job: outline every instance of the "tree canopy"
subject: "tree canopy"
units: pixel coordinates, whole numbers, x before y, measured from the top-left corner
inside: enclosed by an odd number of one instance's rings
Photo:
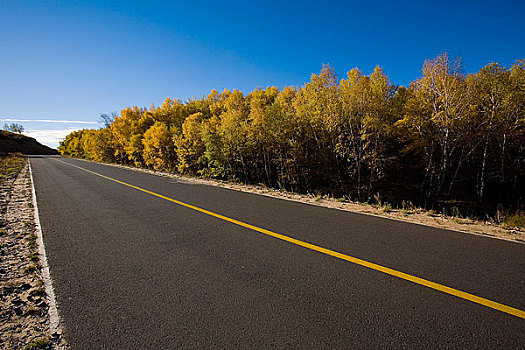
[[[424,63],[421,77],[406,87],[394,85],[379,65],[369,76],[354,67],[341,81],[332,67],[326,65],[302,87],[257,89],[245,96],[238,90],[211,91],[210,95],[184,102],[168,97],[160,107],[129,107],[114,115],[100,117],[105,126],[98,130],[83,130],[70,133],[60,144],[59,150],[64,155],[108,162],[114,162],[166,171],[240,181],[299,192],[322,193],[363,201],[370,201],[378,195],[393,204],[408,201],[427,207],[446,210],[456,205],[476,213],[494,213],[499,204],[519,209],[524,200],[525,160],[525,63],[520,59],[509,69],[492,62],[474,74],[463,74],[460,60],[451,59],[446,53]]]

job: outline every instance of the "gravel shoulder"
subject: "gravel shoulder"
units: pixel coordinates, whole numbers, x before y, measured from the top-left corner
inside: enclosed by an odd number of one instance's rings
[[[37,240],[35,232],[34,209],[32,201],[31,182],[27,159],[24,166],[17,176],[5,179],[0,185],[0,257],[1,261],[0,274],[0,348],[5,349],[63,349],[65,344],[59,333],[51,334],[48,312],[49,308],[41,272]]]
[[[486,236],[499,239],[521,243],[525,243],[525,229],[508,227],[488,221],[481,221],[468,218],[450,217],[427,210],[410,206],[403,209],[397,209],[382,205],[373,205],[331,198],[324,196],[305,195],[259,186],[248,185],[210,179],[206,179],[180,175],[111,163],[103,163],[112,166],[153,174],[159,176],[171,177],[183,182],[201,184],[220,187],[277,198],[300,202],[318,206],[364,214],[406,222],[471,234]],[[91,160],[79,159],[87,162],[98,163]]]

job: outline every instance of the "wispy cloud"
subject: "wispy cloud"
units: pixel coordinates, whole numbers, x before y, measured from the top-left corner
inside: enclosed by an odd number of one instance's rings
[[[39,119],[21,119],[1,118],[0,122],[28,122],[49,123],[56,123],[77,124],[100,124],[97,122],[88,121],[68,120],[61,120]]]
[[[78,128],[70,128],[66,129],[41,130],[27,130],[22,133],[25,135],[34,138],[41,143],[53,148],[57,148],[59,144],[59,141],[64,140],[65,136],[74,131],[78,130]]]

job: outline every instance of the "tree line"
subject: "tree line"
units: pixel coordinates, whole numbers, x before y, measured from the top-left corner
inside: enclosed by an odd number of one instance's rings
[[[451,59],[446,53],[424,63],[421,77],[406,87],[394,85],[379,66],[368,76],[355,67],[348,72],[346,78],[339,80],[333,68],[325,64],[319,74],[312,74],[310,81],[301,87],[294,87],[257,89],[246,96],[239,90],[211,91],[210,95],[187,101],[167,98],[160,107],[128,107],[118,114],[100,116],[106,127],[96,130],[82,130],[71,133],[60,143],[59,150],[63,155],[105,162],[114,162],[165,171],[244,182],[304,193],[320,193],[369,203],[377,197],[394,205],[410,202],[423,207],[444,210],[458,208],[470,215],[492,215],[503,206],[517,211],[523,205],[525,170],[525,60],[519,60],[509,69],[492,62],[474,74],[463,74],[459,59]]]
[[[21,134],[24,132],[25,128],[21,124],[13,123],[9,124],[5,123],[4,124],[3,130],[15,133]]]

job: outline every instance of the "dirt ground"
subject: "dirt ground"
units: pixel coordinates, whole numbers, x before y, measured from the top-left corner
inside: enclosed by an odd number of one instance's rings
[[[394,209],[384,205],[372,205],[325,197],[299,194],[258,186],[239,184],[229,182],[184,176],[115,164],[108,165],[174,178],[181,182],[196,183],[220,187],[277,198],[285,199],[330,208],[375,216],[434,227],[452,230],[464,233],[480,235],[521,243],[525,243],[525,228],[513,228],[487,221],[480,221],[467,218],[450,217],[420,208],[410,207],[402,209]]]
[[[42,279],[35,230],[31,185],[28,163],[24,167],[15,179],[7,179],[0,186],[0,289],[0,349],[62,349],[63,342],[58,334],[51,335],[49,324],[48,307],[44,285]]]

